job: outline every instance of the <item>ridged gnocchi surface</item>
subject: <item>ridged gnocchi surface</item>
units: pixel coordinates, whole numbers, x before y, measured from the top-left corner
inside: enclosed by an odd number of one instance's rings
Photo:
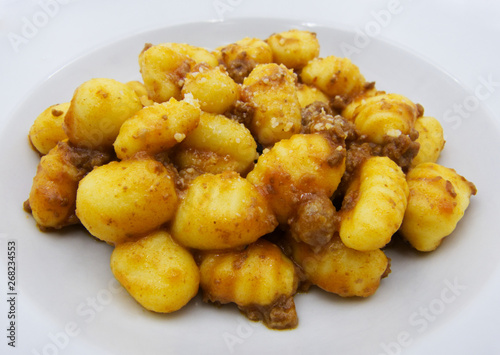
[[[193,180],[180,203],[172,224],[172,235],[184,246],[195,249],[212,250],[242,247],[255,241],[264,235],[273,231],[277,224],[276,219],[264,198],[252,184],[234,172],[227,172],[217,175],[206,173]]]
[[[247,175],[247,179],[260,189],[269,202],[280,223],[286,224],[302,195],[307,193],[322,194],[330,197],[336,189],[345,170],[345,149],[341,146],[334,143],[326,136],[318,134],[299,134],[293,136],[289,139],[278,142],[268,151],[260,156],[253,170]]]
[[[60,142],[45,155],[41,158],[32,186],[25,208],[30,211],[38,225],[43,230],[52,228],[59,229],[65,226],[79,223],[75,213],[75,203],[79,181],[91,170],[95,167],[107,163],[111,158],[109,154],[96,151],[91,151],[73,146],[65,140]]]
[[[184,169],[194,168],[202,172],[217,174],[227,171],[235,171],[245,176],[253,167],[254,162],[258,157],[257,144],[247,127],[222,115],[213,114],[202,112],[200,116],[198,126],[191,132],[186,137],[175,149],[172,155],[172,160],[181,170]]]
[[[131,158],[136,154],[140,152],[145,152],[150,155],[154,155],[168,150],[180,142],[192,131],[196,128],[199,122],[201,112],[199,107],[183,100],[181,101],[172,98],[167,102],[150,106],[139,111],[122,125],[114,143],[114,149],[118,158],[121,160]]]
[[[471,196],[477,193],[476,187],[452,169],[433,163],[423,163],[418,165],[408,173],[407,177],[410,195],[402,226],[400,231],[402,235],[414,247],[420,251],[430,251],[435,250],[446,236],[450,235],[464,214],[469,204]]]
[[[200,267],[201,279],[201,286],[206,300],[223,304],[233,302],[251,318],[255,320],[262,319],[269,328],[283,329],[295,327],[298,323],[293,296],[296,292],[299,280],[293,262],[285,256],[277,246],[265,240],[259,240],[252,244],[242,251],[232,251],[216,253],[202,253]]]
[[[293,259],[301,268],[305,274],[308,282],[319,287],[328,292],[334,293],[342,297],[367,297],[375,293],[379,286],[381,279],[387,276],[390,271],[390,261],[382,251],[378,249],[369,251],[360,251],[349,248],[342,242],[338,234],[336,234],[329,243],[322,247],[319,251],[315,251],[307,244],[290,239],[289,243]]]
[[[360,72],[359,68],[348,58],[341,58],[334,56],[329,56],[324,58],[316,58],[308,62],[301,72],[301,78],[304,83],[315,86],[328,95],[332,97],[339,96],[353,96],[362,92],[365,84],[365,78]]]
[[[342,242],[348,247],[356,250],[367,251],[379,249],[385,246],[391,239],[393,235],[400,227],[406,209],[409,192],[404,173],[393,161],[386,157],[372,157],[363,163],[357,176],[353,180],[346,193],[341,211],[342,219],[339,232]]]
[[[383,143],[385,136],[398,136],[402,134],[409,134],[413,128],[419,113],[417,105],[404,96],[396,94],[380,94],[362,100],[352,113],[352,120],[361,134],[365,135],[373,142],[378,144]]]

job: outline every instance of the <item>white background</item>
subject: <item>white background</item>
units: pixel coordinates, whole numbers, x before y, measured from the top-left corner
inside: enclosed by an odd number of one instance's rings
[[[343,0],[273,1],[268,0],[172,1],[159,0],[123,1],[99,0],[62,0],[51,5],[44,10],[39,1],[21,0],[0,0],[0,130],[30,91],[64,65],[94,48],[138,32],[170,25],[201,20],[234,20],[240,17],[264,17],[290,19],[326,25],[337,25],[372,35],[408,49],[432,62],[451,75],[474,96],[477,87],[486,80],[490,82],[490,95],[480,103],[489,109],[500,125],[500,2],[488,0],[419,0],[402,0],[398,1],[380,0],[347,1]],[[497,277],[480,292],[476,301],[467,307],[459,317],[454,318],[454,323],[426,334],[427,339],[416,346],[404,349],[404,353],[481,354],[499,353],[498,330],[500,326],[500,281],[498,270],[484,270],[484,272],[496,272]],[[28,341],[29,335],[24,333],[20,341]],[[28,29],[27,21],[39,24]],[[475,151],[481,147],[471,147]]]

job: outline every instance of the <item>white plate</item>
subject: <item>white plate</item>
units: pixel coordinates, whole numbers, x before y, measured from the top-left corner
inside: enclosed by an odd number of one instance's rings
[[[453,235],[434,253],[420,254],[408,248],[397,248],[386,251],[392,259],[392,274],[382,282],[377,294],[367,299],[345,299],[316,290],[295,296],[300,325],[293,331],[271,331],[261,324],[249,322],[232,305],[218,309],[195,298],[185,309],[170,315],[157,315],[145,311],[115,283],[109,267],[110,246],[95,241],[82,232],[71,228],[66,231],[45,234],[38,231],[32,218],[22,211],[22,202],[27,198],[38,159],[27,143],[27,133],[35,117],[51,104],[68,101],[79,84],[93,77],[108,77],[123,81],[140,79],[137,57],[146,42],[183,42],[211,48],[249,36],[265,38],[272,33],[292,28],[305,28],[317,32],[323,56],[331,54],[342,56],[346,44],[356,46],[354,33],[346,30],[271,19],[241,19],[236,21],[195,23],[141,33],[94,51],[62,68],[34,90],[12,117],[0,141],[1,151],[6,153],[0,159],[2,170],[1,190],[2,240],[16,239],[18,247],[19,313],[21,324],[28,329],[19,341],[20,349],[31,354],[116,354],[205,353],[226,354],[332,352],[343,354],[395,354],[419,342],[425,342],[426,336],[453,321],[488,281],[489,274],[485,270],[493,270],[498,264],[497,250],[499,246],[496,219],[500,198],[494,177],[500,172],[493,159],[500,149],[498,128],[477,98],[466,91],[446,73],[404,49],[374,38],[351,57],[369,81],[376,81],[379,89],[404,95],[424,106],[427,114],[437,117],[443,124],[447,142],[440,163],[453,168],[476,184],[479,191]],[[6,254],[2,243],[0,272],[5,276]],[[454,112],[458,104],[466,108],[466,119]]]

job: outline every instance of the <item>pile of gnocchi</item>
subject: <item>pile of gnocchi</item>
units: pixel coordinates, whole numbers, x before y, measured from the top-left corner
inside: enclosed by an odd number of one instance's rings
[[[31,144],[41,157],[25,207],[43,232],[78,224],[84,227],[90,235],[112,246],[111,272],[132,297],[147,310],[163,313],[178,311],[201,291],[204,301],[221,305],[233,302],[250,320],[259,320],[272,329],[291,329],[299,324],[293,295],[314,286],[342,297],[367,297],[375,293],[382,279],[390,274],[390,261],[383,251],[393,238],[401,238],[418,251],[433,252],[447,235],[452,233],[477,191],[474,185],[452,169],[436,163],[445,143],[439,120],[425,114],[422,106],[401,95],[378,90],[349,59],[333,56],[319,57],[320,47],[315,32],[293,30],[273,34],[266,39],[248,38],[212,50],[181,43],[147,44],[138,57],[142,81],[119,82],[108,78],[93,78],[77,87],[70,102],[50,106],[36,118],[28,134]]]

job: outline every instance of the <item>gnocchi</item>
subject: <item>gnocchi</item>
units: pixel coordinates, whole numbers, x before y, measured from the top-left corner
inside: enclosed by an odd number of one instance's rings
[[[410,171],[407,176],[409,191],[408,207],[405,211],[403,222],[400,232],[406,240],[419,251],[430,251],[435,250],[446,236],[450,235],[464,214],[469,204],[471,195],[475,195],[477,191],[474,185],[458,174],[452,169],[433,163],[421,163]]]
[[[172,219],[176,211],[178,196],[175,187],[174,174],[161,163],[151,158],[146,156],[119,161],[114,161],[94,169],[81,180],[78,187],[76,198],[76,214],[81,222],[94,237],[113,245],[140,238],[144,234],[150,232]]]
[[[141,110],[133,116],[123,123],[114,142],[114,149],[118,158],[123,160],[130,158],[139,152],[145,152],[151,155],[157,154],[167,150],[179,143],[192,131],[196,128],[199,122],[201,112],[199,107],[183,100],[181,101],[171,98],[168,102],[152,105]]]
[[[259,143],[265,146],[269,146],[283,139],[289,138],[296,133],[299,133],[301,125],[301,112],[295,84],[295,75],[288,69],[285,66],[272,63],[259,65],[246,77],[243,83],[242,101],[246,102],[252,107],[254,111],[249,127]]]
[[[51,106],[42,112],[35,120],[29,131],[29,139],[32,145],[41,155],[45,155],[61,141],[62,141],[68,138],[63,128],[63,123],[70,104],[71,103],[64,103]]]
[[[175,242],[167,231],[159,230],[147,235],[139,240],[121,243],[113,250],[110,263],[111,269],[115,277],[132,296],[145,308],[151,311],[162,313],[171,313],[181,308],[191,300],[198,292],[200,279],[199,269],[191,253]]]
[[[315,251],[307,244],[291,239],[289,241],[292,257],[302,269],[306,276],[306,280],[312,284],[315,285],[328,292],[336,294],[342,297],[367,297],[375,293],[379,286],[381,279],[388,276],[390,272],[390,261],[383,252],[379,249],[368,251],[359,251],[348,247],[343,243],[338,234],[336,234],[329,243],[324,246],[319,250]]]
[[[343,202],[341,224],[339,232],[342,242],[348,247],[356,250],[365,251],[380,249],[386,245],[401,225],[406,208],[409,192],[405,176],[399,166],[387,157],[371,157],[363,163],[359,169],[358,174],[352,181],[347,191]]]
[[[34,121],[27,136],[40,159],[24,209],[31,214],[40,231],[48,232],[75,224],[83,225],[89,235],[112,247],[110,266],[113,275],[136,302],[151,312],[170,313],[185,307],[199,293],[206,303],[232,304],[252,320],[259,320],[272,329],[297,328],[298,318],[294,295],[313,286],[342,297],[368,297],[374,294],[391,271],[389,253],[392,239],[401,238],[419,252],[433,252],[455,229],[477,191],[475,185],[450,168],[437,164],[445,144],[443,129],[438,119],[424,114],[424,107],[405,96],[380,90],[373,81],[368,83],[358,67],[348,58],[321,56],[318,36],[312,31],[293,29],[263,38],[247,37],[211,50],[183,43],[146,44],[138,54],[140,80],[122,82],[109,78],[92,78],[76,88],[70,102],[47,107]]]
[[[225,171],[235,171],[243,175],[253,168],[254,162],[258,157],[257,146],[255,140],[248,129],[243,125],[222,115],[213,114],[202,112],[200,116],[198,126],[191,132],[186,137],[178,146],[176,146],[172,155],[172,161],[181,169],[195,168],[200,171],[216,174],[222,173]]]
[[[298,323],[293,296],[296,292],[299,279],[293,263],[282,252],[277,246],[265,240],[261,239],[249,245],[245,250],[216,253],[210,252],[201,254],[200,270],[201,276],[201,285],[204,294],[204,298],[212,302],[226,303],[233,302],[248,315],[249,319],[258,320],[263,319],[266,325],[272,328],[279,329],[294,328]]]
[[[205,250],[212,250],[242,247],[255,241],[264,235],[273,231],[277,224],[276,219],[264,198],[253,185],[236,173],[228,171],[217,175],[207,173],[195,178],[188,188],[184,197],[179,204],[178,210],[172,223],[172,235],[183,245],[190,248]]]
[[[67,112],[64,118],[64,129],[71,143],[77,146],[86,147],[90,149],[105,149],[111,147],[116,138],[123,123],[134,114],[143,108],[139,98],[133,89],[128,86],[113,79],[101,78],[96,78],[85,82],[76,89]]]

